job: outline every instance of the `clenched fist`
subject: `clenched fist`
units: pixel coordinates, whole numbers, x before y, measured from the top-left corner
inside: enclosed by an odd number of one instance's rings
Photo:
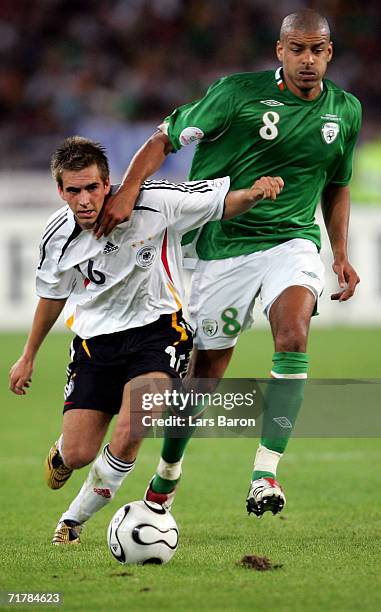
[[[282,178],[278,176],[274,177],[266,176],[267,177],[262,177],[255,182],[249,190],[256,193],[253,194],[256,200],[267,199],[275,200],[282,190],[284,186],[284,182]]]

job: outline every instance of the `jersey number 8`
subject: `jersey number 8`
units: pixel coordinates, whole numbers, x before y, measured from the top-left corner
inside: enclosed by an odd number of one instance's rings
[[[262,119],[264,124],[259,131],[261,138],[267,140],[272,140],[276,138],[278,134],[278,129],[276,126],[280,119],[279,113],[273,111],[269,111],[264,113]]]

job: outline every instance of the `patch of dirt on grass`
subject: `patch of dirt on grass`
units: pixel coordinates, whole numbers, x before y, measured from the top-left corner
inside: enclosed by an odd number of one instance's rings
[[[248,569],[252,569],[258,571],[267,571],[272,570],[279,569],[284,566],[280,564],[273,564],[267,557],[263,557],[256,555],[246,555],[240,560],[239,565]]]

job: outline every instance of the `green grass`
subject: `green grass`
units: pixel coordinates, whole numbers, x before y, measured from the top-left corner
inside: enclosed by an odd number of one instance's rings
[[[62,592],[64,599],[64,610],[207,610],[326,611],[375,610],[381,608],[380,547],[381,528],[379,482],[381,447],[378,439],[291,440],[279,472],[288,497],[288,505],[280,517],[266,516],[261,520],[246,516],[243,504],[256,445],[253,439],[194,439],[189,447],[174,512],[181,534],[179,550],[170,564],[160,567],[131,567],[117,564],[107,550],[105,536],[107,524],[115,510],[125,502],[140,498],[158,460],[160,440],[146,440],[136,468],[113,502],[89,522],[80,547],[54,548],[49,542],[58,518],[80,487],[88,469],[77,472],[61,491],[51,491],[43,484],[42,463],[48,448],[60,430],[62,393],[69,335],[56,334],[49,338],[38,360],[32,388],[26,397],[15,397],[6,390],[5,378],[10,365],[22,349],[23,335],[0,335],[2,350],[1,377],[1,458],[2,476],[0,590]],[[344,329],[312,331],[310,344],[311,374],[316,377],[352,377],[381,378],[378,349],[381,343],[381,329]],[[229,370],[229,376],[267,376],[271,361],[272,345],[269,333],[260,331],[244,335]],[[236,563],[246,554],[265,555],[282,567],[274,571],[258,572],[242,568]]]

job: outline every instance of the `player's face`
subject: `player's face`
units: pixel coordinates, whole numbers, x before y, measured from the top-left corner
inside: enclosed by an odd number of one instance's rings
[[[81,228],[87,230],[93,227],[102,208],[106,196],[110,190],[110,182],[108,178],[105,183],[101,177],[99,171],[98,166],[95,164],[79,171],[70,171],[66,170],[62,172],[62,188],[58,185],[58,190],[61,197],[68,204]]]
[[[284,38],[277,43],[277,57],[282,62],[285,81],[287,86],[291,92],[300,97],[308,99],[313,99],[320,93],[321,87],[321,82],[326,72],[327,64],[332,59],[333,48],[327,33],[317,31],[315,32],[304,32],[297,30],[285,34]]]

